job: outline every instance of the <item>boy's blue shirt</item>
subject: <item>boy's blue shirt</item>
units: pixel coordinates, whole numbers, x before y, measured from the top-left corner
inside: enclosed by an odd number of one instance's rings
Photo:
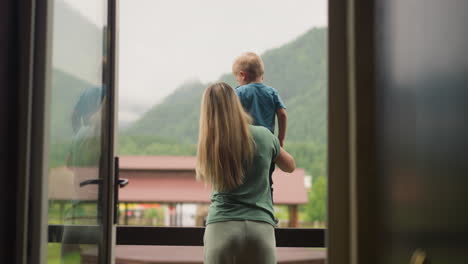
[[[269,129],[274,134],[275,122],[275,116],[277,109],[286,108],[276,89],[273,88],[262,83],[250,83],[245,85],[239,86],[235,89],[238,96],[245,110],[251,115],[254,120],[254,125],[259,126],[263,126]]]

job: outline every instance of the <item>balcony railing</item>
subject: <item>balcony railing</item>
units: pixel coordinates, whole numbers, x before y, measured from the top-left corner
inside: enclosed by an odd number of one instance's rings
[[[157,227],[135,226],[117,226],[116,245],[150,245],[185,246],[203,246],[203,238],[205,227]],[[275,228],[276,243],[277,247],[308,247],[321,248],[325,247],[325,233],[326,229],[300,228]],[[97,244],[100,240],[99,234],[101,233],[98,226],[64,225],[49,225],[48,236],[49,243],[61,243],[66,231],[67,243],[80,244]],[[85,236],[84,234],[90,234]]]

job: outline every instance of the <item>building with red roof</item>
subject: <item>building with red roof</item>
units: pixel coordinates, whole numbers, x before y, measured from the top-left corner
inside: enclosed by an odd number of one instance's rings
[[[128,224],[129,211],[129,205],[139,204],[146,209],[156,204],[164,204],[168,205],[169,222],[165,225],[181,225],[181,206],[189,204],[197,204],[197,218],[196,225],[203,225],[203,220],[206,213],[206,209],[210,202],[210,187],[195,179],[196,156],[121,156],[120,161],[120,178],[128,179],[129,183],[126,187],[119,190],[119,201],[125,212],[121,216],[123,223]],[[96,202],[98,193],[96,184],[85,185],[80,187],[80,183],[98,178],[98,168],[70,168],[62,167],[54,169],[49,175],[50,179],[54,184],[49,186],[49,200],[60,201],[69,201]],[[273,177],[274,199],[276,205],[284,205],[288,207],[289,215],[288,226],[293,227],[298,227],[298,205],[307,203],[308,199],[304,179],[305,173],[304,169],[298,168],[292,173],[285,173],[278,169],[274,171]]]
[[[119,191],[119,200],[124,203],[129,202],[147,203],[149,202],[166,203],[171,205],[185,203],[210,204],[210,187],[195,179],[196,156],[122,156],[120,159],[120,177],[125,178],[129,180],[129,185]],[[278,169],[274,171],[273,177],[274,187],[273,198],[276,205],[285,205],[289,207],[289,226],[294,227],[298,227],[298,205],[308,203],[307,193],[304,182],[305,170],[298,167],[293,173],[285,173]]]

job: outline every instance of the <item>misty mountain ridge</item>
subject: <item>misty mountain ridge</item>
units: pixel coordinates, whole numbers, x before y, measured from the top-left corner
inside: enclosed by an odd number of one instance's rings
[[[264,83],[277,89],[287,107],[288,119],[287,142],[296,142],[313,141],[319,143],[326,143],[326,132],[327,86],[326,79],[327,59],[326,40],[327,28],[313,28],[294,40],[280,47],[266,51],[261,56],[265,65]],[[198,136],[198,125],[201,99],[204,89],[211,84],[192,80],[181,85],[161,102],[155,105],[140,118],[121,131],[125,135],[151,135],[175,140],[180,143],[196,143]],[[238,85],[232,73],[225,73],[218,81],[223,81],[234,87]]]

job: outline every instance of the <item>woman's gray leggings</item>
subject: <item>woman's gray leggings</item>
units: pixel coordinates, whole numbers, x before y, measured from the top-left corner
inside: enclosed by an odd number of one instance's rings
[[[229,221],[212,223],[207,225],[204,236],[204,264],[235,264],[233,263],[246,264],[252,263],[259,264],[276,264],[276,244],[275,240],[274,227],[270,224],[262,222],[244,220],[242,221]]]

